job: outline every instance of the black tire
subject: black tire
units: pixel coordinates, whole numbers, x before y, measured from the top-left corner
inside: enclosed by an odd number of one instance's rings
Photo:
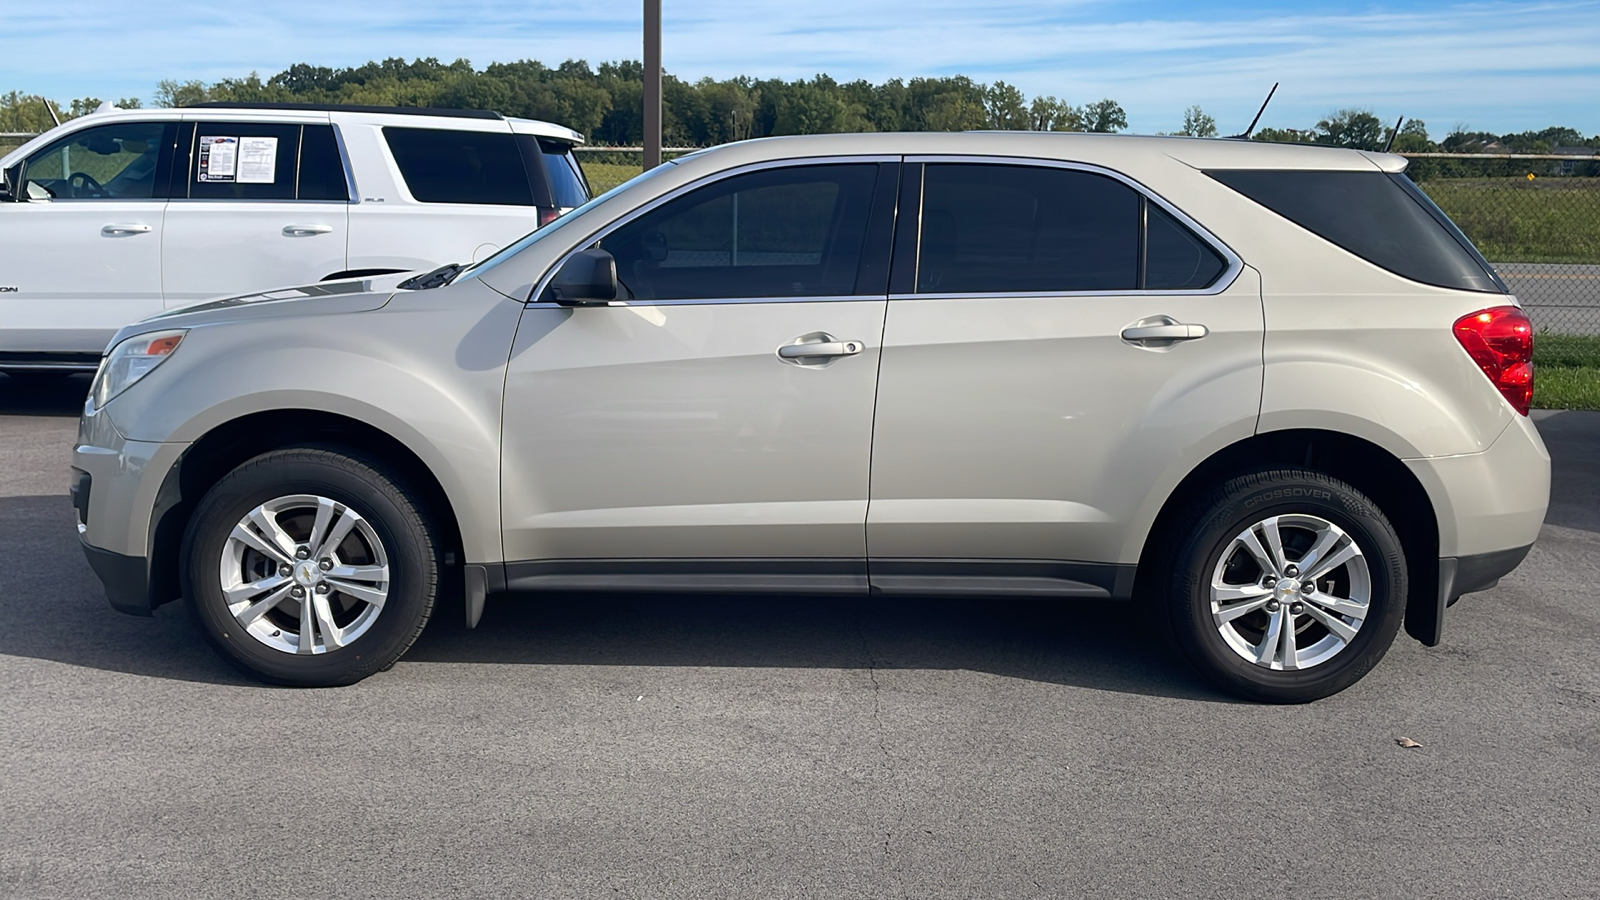
[[[1176,521],[1196,523],[1181,544],[1166,577],[1166,610],[1176,646],[1199,672],[1224,690],[1248,699],[1276,703],[1304,703],[1332,695],[1350,686],[1372,669],[1387,651],[1401,625],[1408,588],[1406,563],[1399,536],[1377,505],[1353,486],[1315,471],[1276,468],[1235,477],[1193,502]],[[1274,516],[1303,516],[1309,518],[1281,520],[1285,560],[1304,561],[1307,541],[1334,530],[1316,531],[1311,517],[1336,526],[1361,549],[1361,560],[1334,567],[1322,583],[1332,589],[1299,596],[1290,586],[1303,583],[1261,570],[1248,546],[1234,541],[1265,521]],[[1227,585],[1268,592],[1268,605],[1223,624],[1213,616],[1212,577]],[[1330,627],[1311,614],[1289,615],[1293,610],[1310,608],[1312,597],[1358,596],[1353,584],[1366,584],[1368,597],[1364,617],[1335,616],[1339,622]],[[1274,668],[1290,657],[1284,644],[1270,641],[1272,619],[1296,623],[1294,648],[1309,654],[1320,645],[1332,654],[1303,668]],[[1261,634],[1259,645],[1274,656],[1264,663],[1245,658],[1251,635]],[[1331,628],[1358,624],[1353,636],[1344,641]],[[1245,584],[1254,572],[1257,585],[1273,584],[1272,589]],[[1315,611],[1327,617],[1328,608],[1317,604]],[[1343,542],[1321,555],[1328,559]]]
[[[339,449],[292,448],[269,452],[246,462],[219,480],[202,498],[185,532],[180,566],[183,591],[203,633],[222,656],[248,674],[275,684],[310,687],[348,685],[391,666],[419,637],[432,612],[438,585],[437,537],[427,517],[409,497],[400,478],[380,461]],[[229,611],[220,574],[229,566],[223,555],[236,525],[258,507],[295,494],[327,498],[357,513],[380,543],[378,551],[387,557],[387,595],[362,631],[344,645],[305,656],[269,644],[246,627]],[[344,597],[335,586],[330,600],[364,610],[364,605]],[[292,600],[270,615],[291,616]],[[358,526],[354,533],[360,550],[365,530]],[[269,558],[258,553],[257,565]],[[285,622],[285,629],[302,628]]]

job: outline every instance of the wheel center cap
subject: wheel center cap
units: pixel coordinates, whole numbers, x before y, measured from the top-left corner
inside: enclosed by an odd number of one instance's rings
[[[316,561],[306,560],[298,563],[294,568],[292,577],[295,582],[303,587],[313,587],[320,579],[321,573]]]
[[[1277,594],[1280,598],[1286,598],[1291,596],[1298,592],[1301,588],[1301,583],[1297,580],[1289,578],[1285,578],[1278,581],[1274,587]]]

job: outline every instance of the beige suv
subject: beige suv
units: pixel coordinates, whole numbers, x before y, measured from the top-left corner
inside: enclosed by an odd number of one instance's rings
[[[1514,569],[1536,537],[1548,502],[1549,458],[1527,414],[1532,385],[1529,321],[1473,247],[1403,174],[1401,157],[1326,148],[1173,138],[1015,133],[838,135],[757,140],[696,153],[651,171],[476,265],[405,282],[377,279],[239,297],[124,328],[102,363],[82,420],[73,489],[84,547],[116,608],[136,614],[183,595],[216,648],[249,671],[280,684],[344,685],[388,667],[414,642],[440,597],[463,595],[470,625],[490,594],[532,602],[549,590],[1028,596],[1148,607],[1199,670],[1227,690],[1270,702],[1310,701],[1350,686],[1380,659],[1401,626],[1426,645],[1439,643],[1445,606]]]

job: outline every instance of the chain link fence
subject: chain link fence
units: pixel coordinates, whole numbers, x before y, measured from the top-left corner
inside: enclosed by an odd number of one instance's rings
[[[1451,217],[1493,265],[1524,306],[1539,333],[1538,345],[1571,358],[1567,365],[1600,366],[1600,158],[1581,150],[1568,154],[1414,154],[1407,170],[1420,187]]]

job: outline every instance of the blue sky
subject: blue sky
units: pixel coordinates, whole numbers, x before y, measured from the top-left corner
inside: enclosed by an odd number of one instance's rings
[[[1423,119],[1436,139],[1457,125],[1500,132],[1569,124],[1589,136],[1600,130],[1600,0],[1541,2],[1348,2],[1005,0],[988,3],[940,0],[664,1],[664,66],[679,77],[807,77],[822,71],[842,80],[958,74],[1013,83],[1029,94],[1054,94],[1077,104],[1111,96],[1127,108],[1131,131],[1176,130],[1186,105],[1199,104],[1228,132],[1242,129],[1274,80],[1283,83],[1262,124],[1304,128],[1338,107],[1361,106],[1389,120],[1399,115]],[[598,61],[640,58],[640,3],[585,0],[385,0],[276,0],[264,3],[170,0],[141,4],[92,0],[55,4],[7,2],[0,87],[51,96],[150,97],[161,78],[214,80],[259,71],[264,77],[296,62],[342,67],[389,56],[467,58],[475,64],[531,58],[554,65],[570,57]]]

